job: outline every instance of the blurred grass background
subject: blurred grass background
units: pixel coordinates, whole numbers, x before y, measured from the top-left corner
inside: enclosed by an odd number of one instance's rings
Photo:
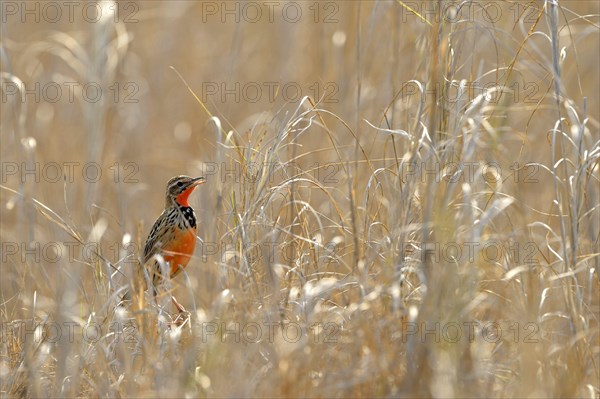
[[[2,254],[0,287],[2,330],[0,369],[3,396],[336,397],[599,397],[599,354],[598,316],[599,150],[598,2],[403,2],[399,1],[283,2],[120,1],[113,2],[2,2],[1,230]],[[165,182],[178,173],[209,178],[190,198],[200,221],[196,256],[173,286],[177,297],[192,313],[183,329],[169,324],[168,296],[162,297],[163,311],[140,295],[127,311],[114,311],[123,286],[133,278],[139,248],[163,206]],[[286,326],[302,326],[300,340],[281,338]],[[256,343],[238,330],[258,325],[263,335]],[[455,341],[442,333],[452,324],[463,334]],[[481,327],[493,323],[501,331],[491,339]],[[502,250],[497,257],[481,250],[487,242]],[[206,335],[214,325],[234,333]],[[454,180],[448,165],[465,167]],[[97,340],[87,336],[91,325],[101,331]],[[444,251],[454,245],[463,248],[462,255]],[[471,260],[463,250],[477,243]],[[476,339],[467,339],[471,325]],[[55,164],[64,171],[57,179]]]

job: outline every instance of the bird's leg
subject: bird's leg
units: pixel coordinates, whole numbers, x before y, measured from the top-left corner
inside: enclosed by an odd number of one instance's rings
[[[183,306],[179,303],[178,302],[174,296],[172,296],[172,301],[174,305],[178,310],[180,314],[183,313],[187,313],[189,314]],[[176,272],[172,274],[171,278],[176,276],[179,272],[183,270],[183,268],[180,264],[179,266],[178,264]]]
[[[187,311],[185,309],[175,298],[176,297],[172,296],[172,301],[175,307],[178,309],[179,313],[176,317],[173,323],[177,327],[181,328],[185,325],[190,321],[190,313]]]

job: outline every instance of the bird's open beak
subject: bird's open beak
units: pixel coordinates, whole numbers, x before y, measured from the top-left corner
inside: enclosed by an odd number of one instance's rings
[[[178,203],[183,206],[189,206],[188,202],[188,198],[197,186],[206,182],[206,178],[204,177],[196,177],[198,178],[193,178],[191,182],[182,193],[179,194],[176,198],[177,203]]]
[[[192,184],[194,187],[204,183],[206,182],[206,178],[202,176],[191,179],[193,180],[192,181]]]

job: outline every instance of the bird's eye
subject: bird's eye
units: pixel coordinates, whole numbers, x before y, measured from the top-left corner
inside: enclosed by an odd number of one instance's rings
[[[183,187],[183,182],[179,181],[177,184],[177,186],[181,187],[182,185]]]

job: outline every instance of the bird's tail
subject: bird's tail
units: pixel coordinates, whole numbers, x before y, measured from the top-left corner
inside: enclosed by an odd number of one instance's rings
[[[118,306],[124,306],[124,304],[130,302],[132,298],[132,291],[136,290],[137,285],[136,280],[138,276],[134,274],[133,281],[130,281],[129,285],[126,289],[124,294],[121,297]],[[135,268],[138,272],[139,270],[143,270],[143,264],[140,258],[132,257],[129,262],[131,266]],[[145,277],[140,277],[143,279]]]

